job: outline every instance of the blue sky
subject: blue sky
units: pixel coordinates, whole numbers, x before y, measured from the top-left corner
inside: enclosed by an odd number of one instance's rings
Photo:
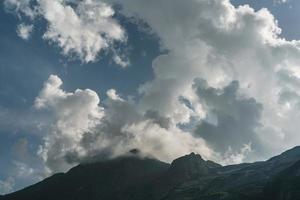
[[[286,115],[286,123],[276,126],[271,122],[279,120],[268,111],[275,109],[260,92],[267,89],[261,85],[260,69],[251,71],[245,63],[245,69],[229,69],[226,64],[232,61],[232,66],[253,61],[238,53],[244,49],[228,43],[244,43],[231,37],[232,33],[225,37],[228,41],[204,35],[201,40],[206,46],[191,42],[187,39],[196,32],[187,25],[186,30],[179,34],[175,33],[185,21],[180,18],[171,18],[177,14],[166,10],[166,19],[157,20],[163,13],[159,10],[151,12],[142,9],[155,8],[155,3],[148,5],[143,1],[136,3],[132,0],[122,2],[95,4],[104,12],[108,7],[116,12],[107,18],[126,33],[126,42],[121,42],[111,36],[107,50],[99,50],[96,58],[91,62],[87,62],[80,58],[80,49],[73,49],[73,53],[61,53],[67,47],[59,44],[57,37],[42,38],[52,23],[46,13],[46,7],[32,19],[20,11],[7,6],[12,0],[1,1],[0,18],[1,27],[0,34],[0,193],[7,193],[31,184],[50,174],[67,169],[95,154],[115,156],[126,152],[128,148],[139,147],[165,161],[169,161],[177,156],[193,151],[203,154],[207,159],[222,160],[227,164],[264,159],[294,145],[299,138],[293,131],[287,130],[291,122],[289,118],[298,117],[298,113],[281,109],[283,105],[290,107],[298,105],[298,95],[293,86],[286,86],[290,80],[283,79],[286,72],[292,72],[293,83],[298,82],[297,59],[297,44],[286,43],[282,44],[276,36],[269,38],[258,34],[264,28],[257,26],[258,31],[253,31],[254,36],[249,34],[248,54],[265,48],[272,53],[263,55],[270,58],[262,59],[266,66],[284,66],[269,79],[282,75],[278,83],[269,86],[270,90],[279,91],[277,110],[279,114]],[[267,0],[232,0],[231,2],[236,8],[240,5],[248,4],[256,10],[250,15],[254,20],[260,8],[267,8],[277,21],[282,32],[278,37],[288,41],[300,39],[299,12],[300,2],[293,0],[283,3]],[[33,25],[33,30],[28,39],[21,38],[16,31],[19,24]],[[257,37],[261,37],[284,47],[277,49],[273,46],[263,43],[258,48],[250,42]],[[91,143],[86,146],[80,146],[88,131],[95,132],[98,144]],[[229,130],[228,136],[233,138],[232,143],[225,142],[228,146],[221,145],[225,141],[219,141],[218,136],[220,129]],[[124,67],[120,66],[113,58],[120,52],[131,63]],[[201,69],[211,64],[219,65],[223,68],[210,71],[193,69],[196,61]],[[263,22],[270,26],[269,15],[263,14],[260,21],[253,20],[254,25],[249,25],[250,33],[257,23]],[[209,44],[216,55],[207,56],[207,63],[200,64]],[[276,132],[275,143],[287,143],[279,147],[272,146],[269,138],[274,136],[269,132]],[[58,143],[70,153],[65,155],[53,150]],[[283,56],[281,52],[289,52],[284,64],[274,58]],[[76,122],[75,129],[61,130],[61,126],[66,128]],[[59,160],[51,159],[52,154],[63,155]],[[110,35],[107,30],[101,30],[96,33]],[[214,3],[226,12],[227,6]],[[127,138],[138,136],[142,139],[132,141]],[[70,163],[63,159],[71,157],[75,160]],[[172,5],[180,10],[180,3],[176,2]],[[148,123],[152,123],[156,130],[149,129]],[[223,45],[227,53],[219,54],[218,50],[222,51]],[[47,90],[47,85],[54,88],[52,93]],[[209,28],[204,22],[199,29]],[[247,38],[248,34],[242,34],[239,38]],[[102,137],[102,132],[112,132]],[[182,146],[176,150],[169,147]],[[199,58],[190,56],[199,53]],[[154,148],[157,141],[163,141]],[[169,31],[174,29],[174,37]],[[46,140],[50,141],[50,146],[46,145]],[[41,147],[44,154],[38,153]],[[283,49],[289,45],[293,46],[288,49]],[[203,12],[199,4],[199,13]],[[83,89],[78,93],[74,92],[78,89]],[[181,9],[188,9],[188,4]],[[249,115],[244,116],[245,109]],[[194,81],[194,77],[202,80]],[[42,103],[38,106],[37,99]],[[248,21],[241,21],[247,25]],[[233,55],[240,55],[238,59]],[[187,142],[180,144],[180,140]],[[107,142],[108,146],[102,147]],[[240,124],[244,125],[239,129]]]

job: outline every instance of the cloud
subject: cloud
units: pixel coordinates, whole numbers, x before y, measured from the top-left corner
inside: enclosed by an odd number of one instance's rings
[[[47,122],[42,126],[47,133],[44,137],[44,144],[41,145],[38,153],[43,159],[50,171],[55,171],[64,170],[70,167],[64,160],[65,152],[72,151],[77,151],[80,155],[85,154],[84,148],[82,150],[79,144],[82,138],[84,133],[89,131],[95,127],[103,116],[103,108],[99,106],[100,100],[97,94],[93,91],[88,89],[84,90],[78,89],[73,92],[67,92],[61,89],[62,82],[60,78],[52,74],[45,83],[43,88],[35,101],[34,107],[41,112],[43,112],[49,117]]]
[[[184,132],[166,118],[161,117],[158,112],[152,111],[143,112],[137,105],[137,102],[130,101],[122,98],[113,90],[107,91],[108,97],[104,102],[105,114],[101,121],[94,130],[94,132],[85,134],[82,141],[82,145],[86,149],[88,149],[90,158],[75,158],[76,162],[80,162],[80,159],[86,160],[98,155],[112,157],[118,156],[128,152],[132,149],[140,149],[144,155],[150,155],[165,161],[170,161],[186,153],[193,151],[201,154],[205,157],[212,157],[214,154],[206,145],[205,141],[200,138],[194,138],[190,133]]]
[[[123,6],[122,13],[129,17],[135,17],[147,23],[160,40],[162,48],[166,50],[165,54],[158,56],[153,63],[155,78],[141,86],[139,90],[142,97],[140,104],[141,109],[159,111],[161,115],[170,118],[174,123],[184,125],[199,122],[206,118],[207,114],[203,104],[198,98],[192,88],[195,78],[205,79],[209,87],[222,90],[233,81],[239,82],[239,93],[246,98],[241,101],[235,100],[236,105],[229,106],[234,110],[239,110],[239,103],[249,104],[251,109],[249,118],[240,114],[246,134],[244,134],[239,123],[226,121],[226,125],[234,125],[239,127],[241,133],[236,133],[236,137],[244,138],[246,144],[253,139],[252,148],[257,160],[272,155],[297,144],[300,136],[295,133],[298,129],[295,121],[299,118],[299,111],[292,106],[297,104],[298,94],[296,87],[299,77],[299,69],[300,41],[289,41],[281,37],[281,30],[272,14],[266,8],[256,11],[248,5],[235,7],[227,0],[193,0],[189,1],[171,0],[159,1],[133,0],[121,1],[115,0]],[[232,149],[236,144],[237,139],[231,141]],[[284,77],[279,72],[283,70],[287,73]],[[224,116],[222,123],[229,119]],[[290,104],[282,103],[289,99]],[[223,145],[214,140],[215,144]],[[230,141],[225,141],[228,147]],[[244,144],[239,141],[239,146]],[[263,150],[258,147],[263,146]]]
[[[167,118],[160,115],[158,111],[149,110],[147,111],[146,112],[144,116],[149,119],[151,119],[153,122],[154,123],[158,125],[162,128],[168,129],[170,126],[170,118]]]
[[[255,149],[261,149],[261,147],[256,132],[257,128],[261,126],[260,120],[262,109],[262,105],[253,98],[246,97],[239,94],[239,83],[236,81],[231,82],[230,84],[221,89],[218,89],[208,86],[206,81],[199,79],[194,82],[194,88],[199,98],[206,111],[206,117],[200,121],[195,131],[199,135],[207,142],[218,152],[225,152],[229,148],[233,151],[237,151],[242,148],[246,144],[251,143]]]
[[[118,65],[124,68],[130,65],[130,61],[128,59],[124,58],[117,54],[116,53],[113,57],[114,62]]]
[[[78,4],[75,11],[70,5],[65,5],[59,1],[54,1],[44,0],[40,2],[43,15],[48,22],[48,28],[43,37],[46,40],[52,41],[60,46],[63,50],[63,54],[68,55],[74,53],[79,56],[83,61],[88,62],[95,60],[99,52],[109,47],[113,41],[125,41],[125,35],[124,31],[117,22],[112,17],[114,14],[114,10],[108,5],[99,1],[83,1]],[[118,62],[122,62],[120,58]],[[122,66],[126,66],[126,64],[122,64]]]
[[[25,40],[28,40],[29,39],[31,34],[33,30],[33,25],[20,24],[19,26],[18,24],[17,31],[18,36]]]
[[[290,2],[292,0],[273,0],[273,4],[276,4],[274,5],[279,4],[285,4]]]
[[[12,191],[15,184],[15,180],[11,177],[7,178],[7,179],[3,181],[4,180],[0,180],[0,194],[6,194]]]
[[[34,23],[34,20],[41,17],[45,19],[47,23],[47,27],[45,33],[43,34],[43,38],[51,43],[56,45],[62,49],[62,54],[73,59],[78,57],[83,63],[95,62],[101,53],[102,55],[104,51],[111,51],[114,55],[113,60],[122,67],[126,67],[129,63],[124,56],[118,54],[114,46],[116,42],[122,43],[126,41],[126,35],[124,30],[114,18],[115,11],[113,9],[110,5],[101,1],[93,0],[76,1],[62,0],[28,0],[24,1],[14,0],[5,0],[5,5],[7,9],[16,12],[22,19],[22,16],[29,17]],[[20,25],[18,28],[18,34],[23,38],[27,40],[32,29],[31,26]]]
[[[44,170],[44,165],[41,161],[36,155],[36,153],[32,147],[33,146],[28,139],[29,138],[21,137],[11,146],[11,158],[9,162],[10,166],[6,173],[3,181],[0,180],[0,194],[9,193],[14,191],[20,189],[24,188],[28,183],[32,183],[40,181],[48,175]]]
[[[5,0],[4,3],[5,8],[9,11],[12,12],[16,13],[20,18],[21,16],[22,15],[26,15],[24,16],[31,18],[29,19],[33,19],[37,13],[36,12],[34,8],[31,4],[32,2],[32,0]]]
[[[184,132],[168,119],[162,116],[157,111],[149,111],[145,112],[139,109],[137,102],[123,98],[113,89],[107,90],[107,97],[100,106],[99,96],[93,91],[89,90],[75,90],[75,92],[67,92],[61,89],[62,81],[59,77],[52,74],[45,83],[43,88],[35,101],[34,107],[40,112],[49,117],[48,121],[42,126],[42,130],[47,132],[43,137],[44,143],[42,144],[38,153],[45,164],[48,173],[63,171],[78,163],[87,162],[98,159],[107,159],[128,153],[132,149],[141,149],[143,154],[154,156],[165,161],[171,161],[176,158],[191,151],[201,153],[205,158],[214,157],[214,152],[208,148],[204,140],[200,138],[196,138],[188,132]]]
[[[39,169],[38,164],[39,166],[39,160],[36,156],[34,151],[33,153],[31,148],[30,150],[30,145],[31,145],[27,138],[19,138],[13,145],[11,149],[14,167],[14,174],[13,172],[14,179],[28,179],[26,178],[38,180],[43,176],[43,172]]]
[[[253,151],[251,145],[251,143],[247,144],[244,144],[239,151],[235,151],[229,146],[228,150],[223,154],[223,158],[221,162],[221,164],[225,165],[232,164],[238,164],[244,162],[245,159],[247,158],[248,154],[252,152]]]
[[[206,144],[204,140],[200,138],[196,138],[188,132],[184,132],[177,128],[173,127],[167,129],[163,128],[156,124],[150,121],[143,121],[143,122],[129,126],[125,126],[122,130],[124,132],[132,139],[128,142],[129,146],[124,148],[134,147],[140,149],[147,154],[154,156],[159,159],[165,161],[170,162],[176,158],[189,153],[192,152],[200,153],[202,155],[207,159],[210,158],[214,158],[214,153]]]
[[[25,138],[21,138],[16,141],[17,142],[13,145],[12,149],[12,153],[15,158],[16,159],[20,161],[27,161],[31,160],[31,156],[29,151],[28,148],[28,140]]]

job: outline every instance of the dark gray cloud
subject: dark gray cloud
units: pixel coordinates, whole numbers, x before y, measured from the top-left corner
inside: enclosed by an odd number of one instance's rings
[[[171,121],[170,118],[164,117],[160,115],[158,111],[151,110],[147,110],[149,111],[146,111],[145,116],[144,114],[145,118],[150,119],[154,122],[153,123],[157,124],[162,128],[168,129],[170,126]]]
[[[259,142],[257,138],[256,128],[261,127],[260,121],[261,113],[263,108],[261,104],[257,102],[254,98],[248,98],[243,96],[238,93],[239,87],[239,81],[233,81],[228,85],[221,89],[210,87],[204,79],[196,79],[193,87],[207,111],[207,116],[196,129],[196,133],[207,141],[216,150],[220,152],[226,152],[230,148],[233,150],[239,150],[246,144],[250,144],[256,148],[259,146]]]

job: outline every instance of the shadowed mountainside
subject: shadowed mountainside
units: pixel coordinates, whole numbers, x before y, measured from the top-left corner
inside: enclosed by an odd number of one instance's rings
[[[164,200],[242,200],[250,200],[254,199],[269,200],[293,200],[300,199],[300,147],[296,147],[266,161],[227,166],[222,166],[211,161],[204,161],[201,156],[193,153],[179,158],[175,160],[170,164],[151,158],[142,158],[137,155],[130,155],[121,157],[111,160],[79,165],[73,168],[66,173],[62,173],[56,174],[36,184],[11,194],[0,197],[1,200],[71,200]]]

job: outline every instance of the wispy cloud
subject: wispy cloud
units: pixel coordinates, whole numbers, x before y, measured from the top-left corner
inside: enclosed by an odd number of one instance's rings
[[[20,24],[19,26],[18,24],[17,31],[18,36],[25,40],[28,40],[29,39],[31,34],[33,30],[33,25]]]
[[[15,183],[15,179],[13,177],[9,177],[5,180],[0,180],[0,194],[6,194],[13,191],[13,190]]]

